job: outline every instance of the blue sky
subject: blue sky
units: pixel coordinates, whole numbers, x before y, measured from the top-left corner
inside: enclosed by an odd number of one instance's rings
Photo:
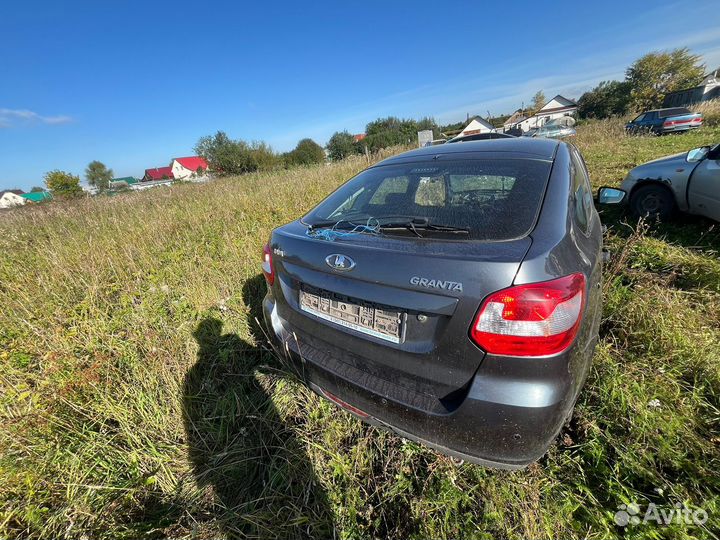
[[[716,1],[671,2],[460,2],[226,2],[65,2],[29,0],[4,4],[0,25],[0,188],[41,186],[43,173],[56,168],[82,175],[87,163],[97,158],[113,168],[117,176],[141,175],[146,167],[167,165],[173,156],[190,155],[198,137],[223,129],[236,138],[267,141],[278,151],[290,150],[300,138],[311,137],[323,145],[335,130],[362,132],[367,121],[386,115],[405,117],[434,116],[439,122],[464,121],[466,114],[499,114],[513,111],[540,89],[549,97],[559,92],[573,99],[602,79],[622,78],[626,66],[647,51],[685,46],[702,55],[709,68],[720,66],[720,11]]]

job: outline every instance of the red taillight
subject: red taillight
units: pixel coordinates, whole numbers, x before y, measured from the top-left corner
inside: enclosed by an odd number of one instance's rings
[[[272,285],[274,281],[274,270],[272,260],[272,251],[269,243],[266,243],[263,248],[263,252],[262,269],[263,273],[268,285]]]
[[[544,356],[558,353],[568,348],[577,334],[585,302],[585,276],[581,273],[577,273],[550,281],[516,286],[494,293],[485,299],[474,321],[470,334],[473,341],[487,352],[493,354],[513,356]]]
[[[664,121],[663,126],[664,127],[669,127],[673,126],[675,122],[673,121]]]

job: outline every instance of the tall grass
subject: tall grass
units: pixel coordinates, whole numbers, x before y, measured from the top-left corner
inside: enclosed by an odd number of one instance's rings
[[[603,216],[610,229],[607,242],[616,255],[606,271],[604,321],[592,373],[578,405],[576,416],[547,456],[525,470],[509,473],[456,463],[426,448],[366,426],[315,397],[265,347],[256,319],[264,289],[258,263],[260,249],[273,227],[297,217],[368,163],[356,156],[341,163],[223,179],[210,183],[21,209],[0,216],[0,538],[212,538],[223,537],[294,538],[476,538],[609,537],[680,538],[712,537],[719,528],[720,351],[720,237],[715,224],[688,217],[675,224],[635,227],[616,212]],[[720,132],[707,128],[679,137],[626,137],[617,121],[581,125],[577,138],[596,185],[618,182],[630,166],[651,158],[712,142]],[[612,521],[619,504],[651,501],[671,508],[676,502],[705,509],[711,516],[706,525],[638,525],[625,532]]]
[[[720,99],[714,99],[709,101],[703,102],[692,107],[693,112],[698,112],[703,114],[705,126],[716,126],[720,125]]]

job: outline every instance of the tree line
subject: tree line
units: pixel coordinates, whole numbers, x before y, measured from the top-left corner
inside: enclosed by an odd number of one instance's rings
[[[624,80],[603,81],[578,99],[578,117],[583,118],[605,118],[660,107],[667,93],[699,85],[704,75],[706,67],[700,63],[700,56],[692,53],[688,48],[680,48],[670,51],[652,52],[641,57],[626,69]],[[310,138],[301,139],[292,151],[277,154],[267,143],[260,141],[249,142],[231,138],[222,130],[212,135],[201,137],[193,149],[206,160],[216,174],[233,175],[323,163],[326,158],[325,149]],[[347,130],[334,132],[326,145],[327,157],[334,161],[343,159],[351,155],[372,152],[392,146],[415,144],[418,131],[432,130],[434,138],[439,137],[441,132],[462,129],[467,122],[439,126],[431,116],[415,120],[390,116],[372,121],[366,125],[364,138],[358,140]],[[55,196],[73,197],[83,194],[79,176],[63,171],[54,170],[45,174],[45,185]],[[85,169],[87,183],[102,192],[108,189],[114,172],[99,161],[93,161]],[[541,90],[533,96],[529,107],[522,111],[529,116],[545,105],[546,98]],[[493,118],[496,126],[510,115]]]
[[[204,158],[215,173],[232,175],[260,171],[264,171],[320,163],[325,160],[325,153],[322,147],[310,138],[305,138],[299,141],[293,150],[285,153],[275,153],[269,145],[260,141],[247,142],[240,139],[232,139],[223,131],[218,131],[213,135],[201,137],[194,148],[196,154]]]

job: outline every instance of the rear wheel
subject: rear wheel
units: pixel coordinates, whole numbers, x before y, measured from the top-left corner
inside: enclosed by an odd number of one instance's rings
[[[676,208],[674,197],[670,190],[663,186],[659,185],[647,185],[639,188],[633,193],[630,202],[631,209],[634,214],[639,217],[657,217],[662,220],[665,220],[672,216]]]

